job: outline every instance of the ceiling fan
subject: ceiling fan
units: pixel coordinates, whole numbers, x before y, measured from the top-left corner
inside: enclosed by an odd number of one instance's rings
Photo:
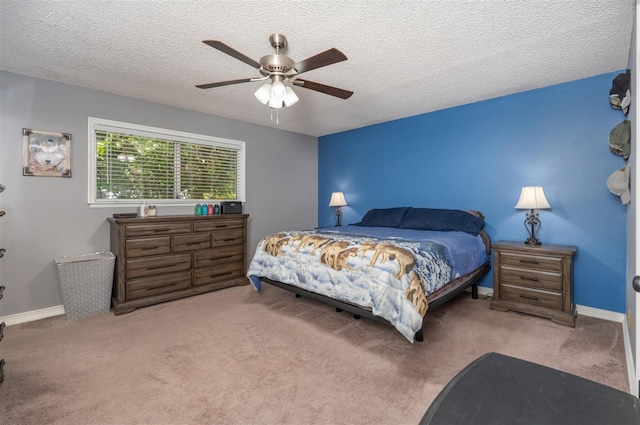
[[[287,46],[287,39],[283,34],[275,33],[269,37],[270,44],[275,50],[275,54],[263,56],[258,62],[230,47],[218,40],[203,40],[204,43],[257,69],[262,77],[238,79],[198,85],[196,87],[204,89],[249,82],[270,80],[255,92],[255,96],[264,104],[268,104],[271,108],[278,109],[284,106],[290,106],[297,102],[298,98],[290,87],[283,83],[288,82],[294,85],[344,99],[348,99],[354,92],[298,78],[299,74],[346,60],[348,59],[343,53],[334,48],[325,51],[299,62],[295,61],[281,53]]]

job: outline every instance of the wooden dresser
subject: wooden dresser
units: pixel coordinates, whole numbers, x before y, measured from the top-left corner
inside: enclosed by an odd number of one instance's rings
[[[248,214],[229,214],[210,216],[168,216],[125,218],[107,218],[111,226],[111,250],[116,256],[116,267],[112,297],[112,306],[115,315],[131,312],[136,308],[232,286],[249,284],[246,277],[247,261],[246,247]]]
[[[572,259],[578,248],[574,246],[544,244],[538,245],[527,245],[522,242],[506,241],[499,241],[492,244],[494,264],[494,297],[491,305],[492,309],[503,311],[511,310],[545,317],[563,325],[575,327],[576,309],[573,301],[572,288],[573,281],[572,270]]]

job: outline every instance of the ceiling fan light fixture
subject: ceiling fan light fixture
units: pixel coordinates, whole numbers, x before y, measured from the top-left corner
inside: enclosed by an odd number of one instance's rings
[[[275,99],[283,100],[286,94],[286,89],[284,84],[280,81],[275,81],[272,83],[271,92],[271,98],[277,98]]]
[[[276,123],[278,109],[291,106],[298,102],[299,98],[293,90],[283,83],[293,84],[300,87],[344,99],[349,99],[353,92],[298,78],[300,74],[346,60],[348,59],[342,52],[335,48],[329,49],[301,61],[296,62],[282,52],[287,48],[287,41],[284,35],[277,33],[270,35],[269,42],[275,50],[275,54],[270,54],[262,57],[258,62],[234,49],[219,40],[202,40],[205,44],[246,64],[257,70],[261,76],[253,78],[246,78],[196,85],[197,88],[206,89],[249,82],[268,81],[268,83],[262,85],[254,94],[261,103],[270,107],[273,119],[273,109],[276,109]]]
[[[293,105],[298,102],[299,99],[295,93],[290,87],[286,86],[285,91],[286,93],[284,99],[284,104],[288,107]]]
[[[268,83],[263,85],[254,93],[256,98],[263,104],[267,104],[269,102],[271,95],[272,88],[270,83]]]

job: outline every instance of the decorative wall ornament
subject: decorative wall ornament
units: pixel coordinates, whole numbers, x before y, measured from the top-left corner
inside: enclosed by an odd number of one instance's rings
[[[23,128],[23,176],[71,177],[71,134],[67,133],[59,133],[39,131]]]

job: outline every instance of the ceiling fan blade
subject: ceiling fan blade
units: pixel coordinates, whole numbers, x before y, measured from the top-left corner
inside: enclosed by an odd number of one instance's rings
[[[296,79],[292,83],[297,86],[303,87],[308,89],[316,91],[344,99],[348,99],[353,93],[353,92],[346,90],[322,84],[314,82],[308,80]]]
[[[204,43],[214,48],[235,58],[255,68],[260,68],[260,63],[257,62],[234,49],[221,42],[217,40],[203,40],[203,44]]]
[[[342,52],[334,48],[330,49],[311,57],[299,62],[294,65],[294,69],[296,69],[298,74],[329,65],[346,60],[348,59]]]
[[[205,89],[223,86],[249,82],[253,81],[255,79],[249,78],[244,78],[246,79],[241,79],[225,81],[213,83],[204,84],[196,85],[197,88]]]

